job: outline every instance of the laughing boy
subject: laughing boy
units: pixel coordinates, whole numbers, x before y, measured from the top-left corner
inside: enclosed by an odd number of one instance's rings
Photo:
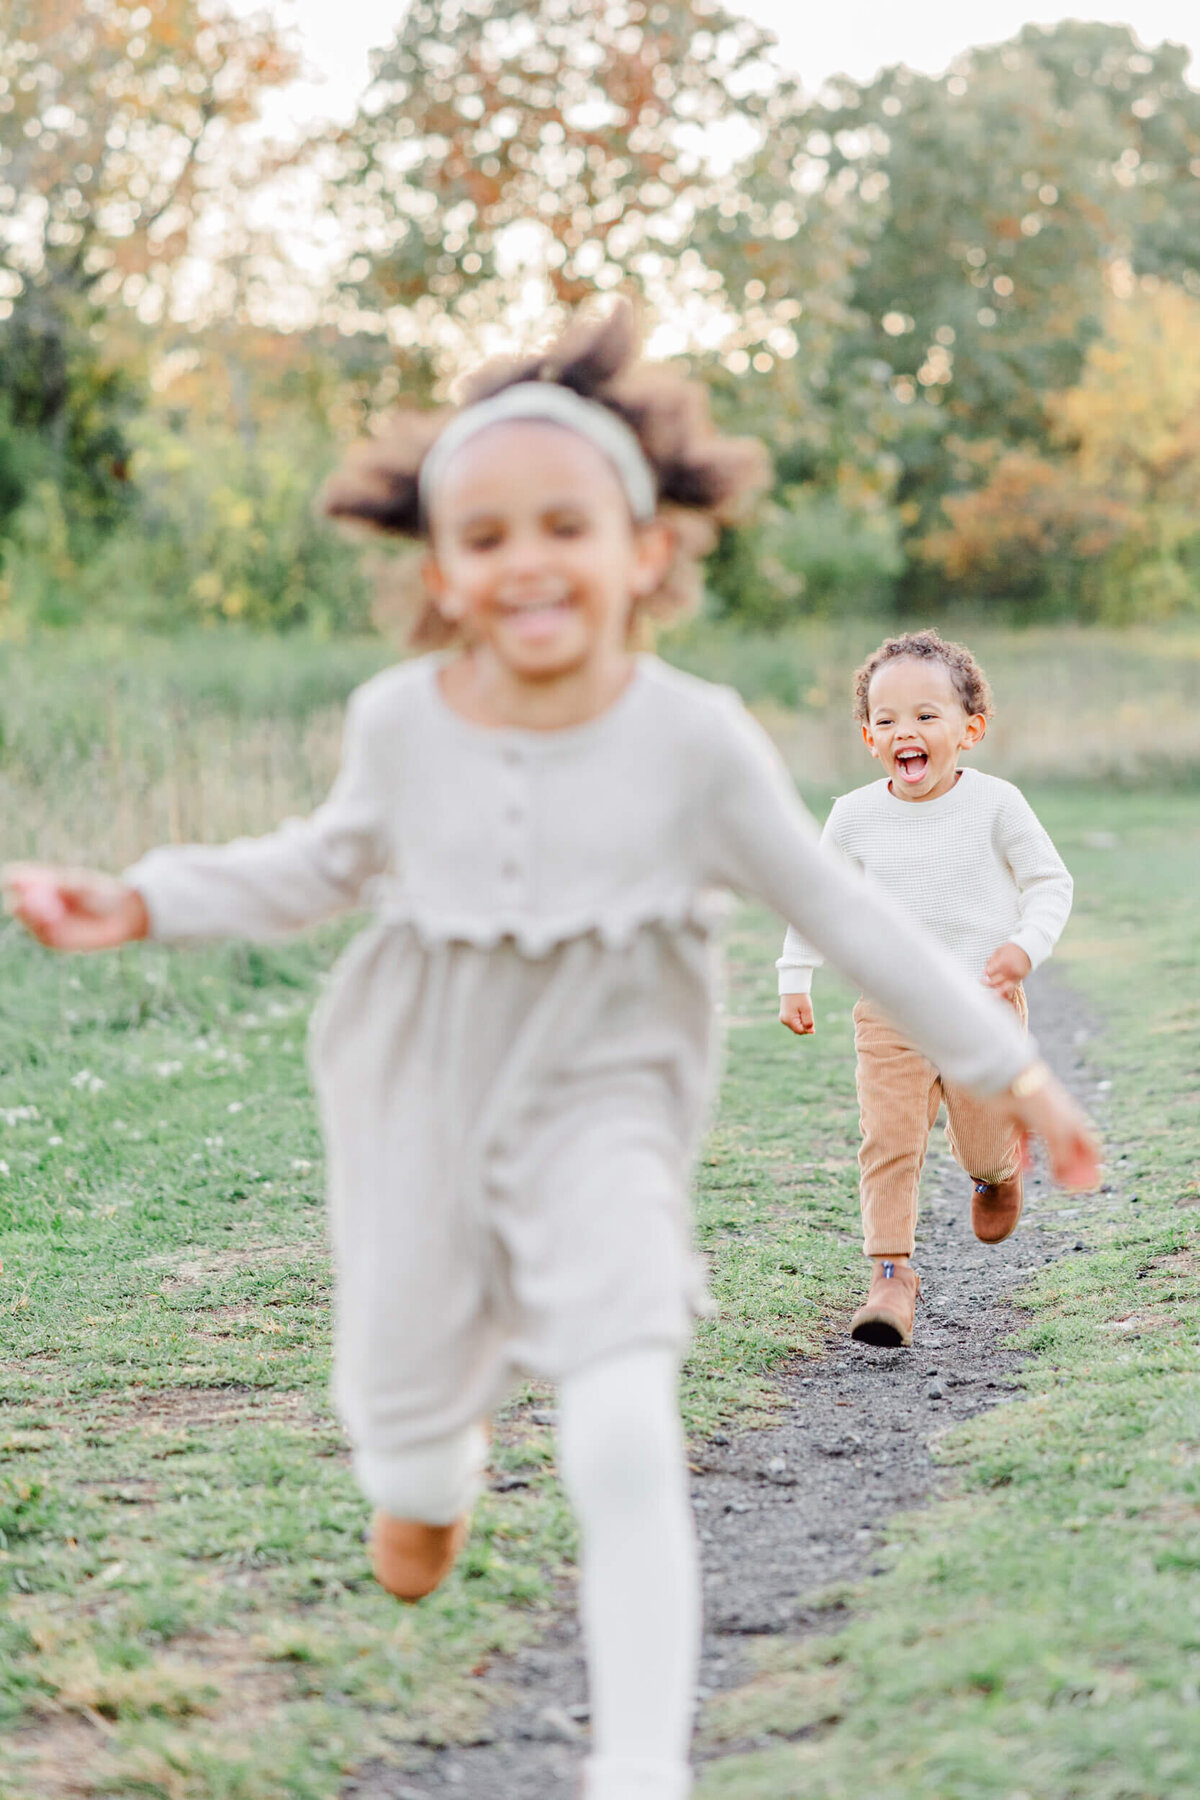
[[[1052,952],[1069,916],[1073,882],[1053,844],[1017,787],[959,764],[960,754],[981,742],[994,708],[985,674],[967,649],[926,630],[885,641],[862,665],[855,677],[855,711],[867,747],[883,768],[883,778],[836,800],[823,833],[909,916],[926,925],[950,952],[1026,1020],[1023,978]],[[989,1105],[948,1081],[872,1004],[860,998],[854,1012],[861,1131],[860,1165],[864,1252],[874,1265],[868,1296],[851,1321],[852,1337],[876,1345],[910,1344],[920,1279],[910,1263],[915,1241],[919,1181],[932,1127],[944,1102],[950,1150],[972,1180],[972,1227],[983,1243],[999,1244],[1015,1230],[1023,1208],[1022,1145]],[[818,954],[790,927],[778,965],[782,1023],[802,1037],[815,1031],[810,989]]]

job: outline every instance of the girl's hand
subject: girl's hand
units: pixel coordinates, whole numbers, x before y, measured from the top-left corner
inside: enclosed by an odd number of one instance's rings
[[[798,1035],[807,1035],[815,1033],[815,1023],[811,995],[807,993],[781,996],[779,1022]]]
[[[1088,1191],[1098,1186],[1101,1171],[1099,1146],[1086,1116],[1056,1078],[1050,1076],[1034,1094],[1021,1098],[1007,1095],[1005,1103],[1021,1134],[1023,1165],[1030,1167],[1029,1144],[1032,1137],[1040,1138],[1045,1144],[1054,1179],[1060,1187],[1074,1191]]]
[[[106,949],[147,937],[149,930],[149,916],[140,892],[117,879],[94,871],[48,867],[34,864],[16,864],[5,867],[2,878],[6,908],[43,944],[53,949],[79,952]]]
[[[1005,1000],[1011,1000],[1016,988],[1030,972],[1032,965],[1028,953],[1012,942],[1007,942],[999,947],[990,958],[985,968],[983,983]]]

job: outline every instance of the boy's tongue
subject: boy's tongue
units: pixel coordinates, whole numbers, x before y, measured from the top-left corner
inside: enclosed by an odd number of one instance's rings
[[[899,758],[897,762],[898,770],[903,781],[910,784],[916,784],[923,778],[928,766],[928,756],[922,752],[913,755]]]

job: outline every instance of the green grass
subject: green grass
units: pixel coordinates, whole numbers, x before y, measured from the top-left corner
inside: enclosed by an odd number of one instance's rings
[[[942,1457],[958,1471],[956,1497],[902,1522],[892,1535],[891,1568],[860,1595],[857,1619],[838,1637],[765,1656],[762,1677],[728,1701],[710,1726],[719,1737],[775,1736],[778,1746],[716,1764],[702,1786],[706,1800],[846,1800],[867,1792],[902,1800],[1178,1800],[1200,1792],[1200,1116],[1200,993],[1196,895],[1200,874],[1200,825],[1193,802],[1175,796],[1080,793],[1035,796],[1076,874],[1078,902],[1062,965],[1095,1012],[1101,1035],[1088,1051],[1112,1087],[1103,1100],[1111,1151],[1110,1192],[1068,1206],[1064,1228],[1088,1241],[1093,1253],[1049,1266],[1023,1291],[1024,1345],[1033,1354],[1022,1400],[999,1408],[943,1440]]]

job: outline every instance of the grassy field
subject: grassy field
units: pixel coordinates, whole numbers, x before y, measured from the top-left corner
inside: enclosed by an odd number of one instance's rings
[[[460,1570],[433,1602],[401,1614],[366,1578],[362,1511],[326,1401],[328,1270],[322,1243],[320,1152],[303,1068],[304,1018],[341,931],[280,948],[171,954],[148,946],[97,962],[50,959],[8,927],[0,935],[0,1578],[0,1795],[29,1800],[107,1793],[177,1800],[323,1800],[366,1754],[406,1759],[423,1743],[468,1739],[481,1725],[480,1671],[492,1654],[537,1630],[573,1551],[540,1395],[519,1396],[497,1440],[497,1477]],[[1079,878],[1080,902],[1063,965],[1099,1011],[1121,1181],[1085,1229],[1095,1251],[1046,1273],[1029,1290],[1030,1395],[960,1433],[945,1450],[961,1470],[962,1496],[904,1525],[863,1618],[793,1666],[771,1667],[741,1699],[780,1747],[721,1767],[708,1791],[735,1796],[885,1794],[889,1800],[1173,1800],[1200,1789],[1200,1395],[1197,1388],[1197,1005],[1195,903],[1200,847],[1194,798],[1092,784],[1036,796]],[[340,694],[382,657],[379,647],[207,642],[130,659],[120,645],[22,650],[0,678],[6,854],[67,854],[119,863],[154,837],[255,828],[310,800],[328,778]],[[770,1374],[787,1357],[819,1350],[824,1320],[858,1277],[848,1002],[827,990],[821,1055],[798,1087],[795,1051],[772,1021],[775,923],[747,910],[733,931],[729,1059],[721,1110],[699,1174],[701,1228],[723,1314],[702,1332],[689,1374],[689,1422],[697,1433],[770,1405]],[[1153,661],[1162,682],[1195,680],[1184,659]],[[798,1746],[781,1740],[816,1716],[821,1731]]]

